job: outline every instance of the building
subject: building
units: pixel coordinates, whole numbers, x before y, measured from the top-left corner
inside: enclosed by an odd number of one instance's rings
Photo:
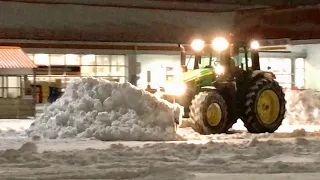
[[[10,47],[0,46],[0,105],[1,109],[0,114],[0,118],[26,118],[35,115],[36,92],[35,87],[31,85],[34,84],[35,76],[34,72],[37,66],[30,60],[23,50],[19,47]],[[28,81],[28,75],[31,78]]]
[[[45,100],[48,96],[49,86],[56,86],[63,89],[69,82],[84,76],[92,76],[122,82],[128,81],[135,84],[134,76],[138,75],[140,78],[137,83],[138,87],[145,88],[147,84],[147,72],[151,71],[151,85],[155,87],[160,86],[164,83],[167,68],[178,66],[180,62],[180,49],[177,44],[187,45],[195,38],[210,40],[217,35],[225,35],[232,31],[238,39],[262,39],[261,43],[270,49],[277,49],[275,53],[266,51],[261,53],[261,67],[266,70],[269,65],[276,74],[279,82],[285,87],[297,86],[301,88],[320,89],[316,82],[318,75],[313,75],[318,66],[316,61],[320,55],[317,51],[320,26],[316,15],[320,15],[320,10],[314,6],[305,6],[296,9],[296,5],[307,4],[312,2],[306,1],[290,5],[280,2],[257,1],[247,5],[247,1],[235,3],[224,1],[213,0],[209,1],[185,2],[178,1],[174,3],[165,0],[153,1],[138,0],[126,1],[98,1],[86,2],[78,0],[66,1],[59,0],[54,2],[43,0],[34,2],[0,2],[3,11],[0,11],[1,26],[0,41],[1,45],[22,47],[38,67],[36,81],[45,89],[42,93]],[[309,24],[300,28],[292,28],[302,21]],[[186,59],[193,59],[190,51]],[[298,13],[300,18],[289,18]],[[16,12],[21,7],[23,11]],[[22,22],[23,16],[27,17]]]
[[[37,82],[60,82],[63,88],[66,84],[78,78],[90,76],[123,82],[129,81],[129,64],[133,57],[138,63],[136,65],[141,72],[136,72],[140,78],[137,85],[142,88],[147,86],[147,71],[151,71],[151,85],[154,87],[161,86],[165,81],[165,69],[179,66],[180,62],[180,54],[179,50],[171,51],[163,50],[159,50],[149,51],[137,50],[133,52],[129,50],[109,50],[107,49],[95,51],[91,49],[82,50],[76,49],[58,49],[24,48],[30,58],[38,65],[37,74]],[[294,52],[288,52],[291,47],[286,45],[277,48],[286,48],[286,51],[280,51],[276,53],[272,52],[260,52],[261,66],[264,71],[270,66],[272,71],[276,74],[280,83],[285,87],[290,88],[292,84],[300,87],[304,87],[304,61],[307,56],[304,50]],[[187,57],[192,62],[187,64],[190,69],[193,68],[191,52]],[[175,47],[171,45],[166,47]]]

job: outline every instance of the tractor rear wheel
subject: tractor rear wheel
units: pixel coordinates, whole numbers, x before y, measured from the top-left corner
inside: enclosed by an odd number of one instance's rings
[[[246,95],[246,99],[244,116],[243,118],[244,124],[247,129],[250,133],[263,133],[267,132],[272,133],[277,130],[282,123],[285,113],[285,104],[286,106],[285,96],[280,85],[275,80],[262,77],[253,82]]]
[[[210,92],[201,92],[197,95],[195,97],[192,101],[190,108],[190,117],[194,124],[192,128],[197,132],[201,134],[209,134],[224,133],[231,127],[228,127],[228,114],[227,105],[222,95],[215,91]]]

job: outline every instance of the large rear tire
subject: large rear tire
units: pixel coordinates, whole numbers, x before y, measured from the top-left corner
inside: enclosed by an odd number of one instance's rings
[[[228,114],[227,105],[223,97],[216,91],[210,92],[201,92],[197,95],[195,97],[192,101],[190,108],[190,118],[193,122],[193,129],[197,132],[201,134],[212,134],[223,133],[227,132],[230,128],[228,122]]]
[[[282,90],[282,87],[275,80],[262,77],[253,82],[248,91],[246,95],[245,110],[243,120],[245,126],[250,133],[263,133],[267,132],[272,133],[277,130],[282,123],[286,111],[285,107],[286,103],[285,99],[285,95]]]

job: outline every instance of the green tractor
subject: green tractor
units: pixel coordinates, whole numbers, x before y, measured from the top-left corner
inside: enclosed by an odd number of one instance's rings
[[[204,41],[199,39],[192,42],[191,47],[195,52],[194,65],[193,70],[188,71],[185,64],[186,62],[184,50],[182,51],[180,72],[176,73],[176,76],[168,82],[164,88],[163,99],[180,104],[184,109],[184,118],[188,118],[192,123],[192,128],[197,132],[201,134],[209,134],[226,133],[239,118],[243,121],[245,126],[250,133],[263,133],[267,132],[272,133],[278,129],[284,119],[286,102],[282,88],[275,79],[276,77],[272,72],[260,70],[259,55],[260,46],[258,41],[244,42],[230,42],[224,38],[218,37],[213,40],[211,46],[210,59],[207,65],[199,69],[199,64],[204,65],[201,59],[207,46]],[[212,52],[218,53],[218,61],[212,61]],[[239,59],[239,54],[244,55],[244,61]]]

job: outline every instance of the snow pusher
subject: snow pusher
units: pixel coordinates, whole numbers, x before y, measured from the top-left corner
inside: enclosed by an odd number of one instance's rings
[[[217,37],[209,45],[200,39],[194,40],[191,45],[194,56],[192,69],[187,71],[186,60],[183,46],[180,46],[182,50],[181,67],[177,68],[177,72],[174,78],[173,78],[166,83],[162,97],[168,101],[180,104],[184,109],[184,118],[188,118],[192,125],[191,127],[200,134],[207,134],[226,133],[239,118],[243,121],[245,126],[250,133],[263,133],[267,132],[272,133],[277,130],[283,121],[286,109],[285,95],[274,74],[268,71],[263,71],[260,69],[259,54],[260,45],[258,41],[241,41],[233,42],[223,37]],[[211,55],[205,57],[206,50]],[[217,54],[217,58],[213,59],[213,53]]]

